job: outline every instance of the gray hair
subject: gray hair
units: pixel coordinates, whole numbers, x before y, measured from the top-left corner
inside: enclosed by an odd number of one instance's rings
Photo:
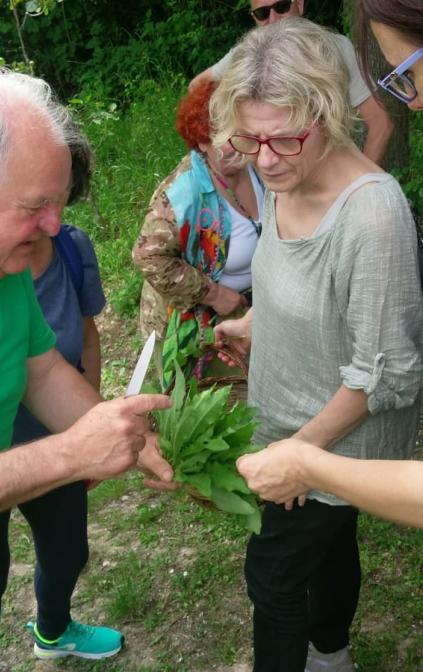
[[[222,146],[239,128],[239,105],[243,102],[263,102],[289,109],[294,132],[301,133],[308,125],[319,122],[324,128],[327,136],[326,152],[332,147],[348,146],[351,142],[353,115],[349,102],[349,74],[334,34],[322,27],[302,18],[287,18],[264,27],[255,28],[243,38],[235,49],[229,64],[218,87],[211,98],[210,107],[211,123],[214,129],[213,140],[216,146]]]
[[[53,140],[59,145],[71,147],[79,142],[77,130],[65,106],[60,103],[54,95],[50,86],[44,80],[27,75],[10,71],[3,68],[0,72],[0,178],[4,171],[7,161],[14,131],[21,120],[25,122],[31,113],[40,119],[50,131]]]

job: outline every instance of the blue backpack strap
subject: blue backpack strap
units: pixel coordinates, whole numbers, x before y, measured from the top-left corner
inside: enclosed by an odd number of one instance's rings
[[[54,237],[52,239],[58,252],[66,265],[69,271],[73,284],[79,299],[79,296],[82,290],[84,279],[84,270],[81,255],[79,250],[70,233],[70,226],[62,223],[59,233]]]

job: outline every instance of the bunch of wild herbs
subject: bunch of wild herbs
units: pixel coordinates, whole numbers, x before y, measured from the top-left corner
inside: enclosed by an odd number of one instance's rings
[[[236,515],[239,522],[251,531],[259,532],[261,524],[261,516],[255,496],[251,493],[245,481],[236,471],[235,460],[243,454],[257,451],[260,447],[251,443],[252,437],[257,424],[254,420],[255,411],[242,402],[237,402],[229,409],[228,404],[231,386],[213,387],[203,391],[198,390],[197,382],[194,378],[187,387],[181,368],[176,364],[175,384],[171,396],[173,404],[170,410],[156,412],[155,416],[158,424],[160,447],[163,455],[174,468],[176,481],[196,491],[222,511]]]

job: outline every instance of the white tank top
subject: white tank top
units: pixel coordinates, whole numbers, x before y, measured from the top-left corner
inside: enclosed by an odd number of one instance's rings
[[[219,283],[237,291],[241,292],[251,287],[251,261],[258,242],[258,237],[252,222],[246,217],[239,212],[228,202],[227,203],[232,221],[232,227],[228,255],[225,267],[220,279]],[[255,194],[259,219],[255,224],[260,224],[262,216],[264,193],[261,185],[251,165],[249,163],[247,167]]]

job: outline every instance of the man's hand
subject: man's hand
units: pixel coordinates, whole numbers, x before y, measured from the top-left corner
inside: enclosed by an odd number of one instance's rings
[[[240,457],[237,461],[238,472],[245,478],[250,489],[258,493],[262,499],[280,504],[285,502],[287,510],[292,508],[292,500],[299,497],[299,504],[304,503],[304,496],[310,489],[303,479],[301,465],[301,452],[304,442],[294,439],[288,439],[273,443],[261,451]]]
[[[151,432],[146,435],[146,442],[145,446],[138,456],[137,465],[140,470],[150,478],[144,478],[144,484],[148,487],[159,490],[174,490],[178,487],[176,483],[172,482],[173,476],[173,471],[170,465],[161,455],[157,440],[158,434]]]
[[[101,480],[115,476],[136,465],[139,455],[146,442],[146,436],[150,431],[150,423],[146,415],[149,411],[169,408],[171,404],[170,399],[164,395],[138,395],[127,398],[121,398],[111,401],[99,403],[83,416],[63,434],[63,444],[69,459],[75,461],[75,472],[82,478]]]

